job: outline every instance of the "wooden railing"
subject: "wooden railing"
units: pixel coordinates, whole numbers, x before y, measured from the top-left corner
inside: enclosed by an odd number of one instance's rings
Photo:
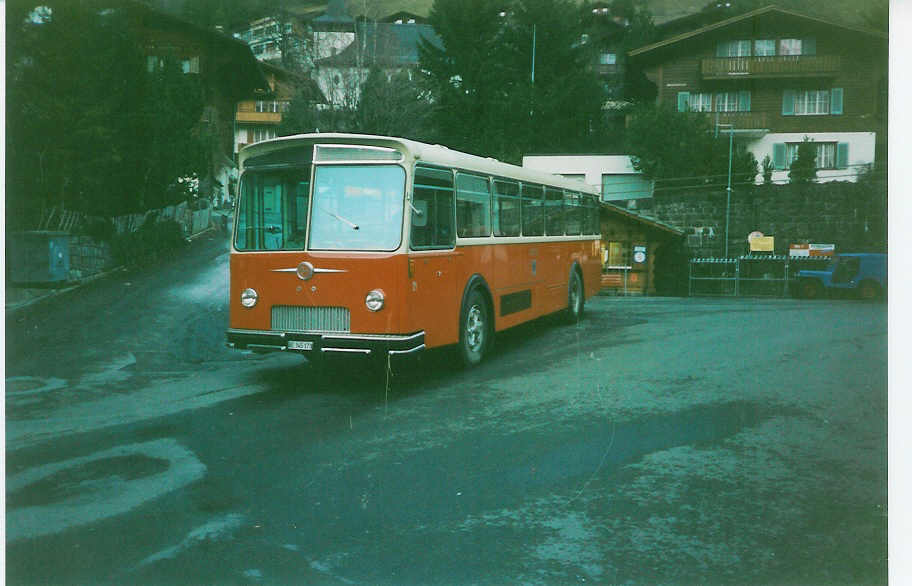
[[[236,114],[236,121],[241,122],[279,123],[282,119],[282,114],[277,112],[250,112],[238,111]]]
[[[739,130],[748,130],[765,129],[769,128],[767,120],[767,112],[716,112],[707,114],[712,123],[727,124],[731,124],[734,129]]]
[[[713,79],[739,77],[778,77],[801,76],[826,76],[838,73],[841,68],[841,57],[837,55],[823,56],[804,55],[796,56],[740,57],[703,59],[701,63],[701,72],[704,79]]]

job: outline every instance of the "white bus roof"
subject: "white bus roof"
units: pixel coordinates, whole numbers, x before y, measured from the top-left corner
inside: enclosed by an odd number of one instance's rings
[[[340,133],[311,133],[277,138],[250,145],[240,151],[239,158],[242,168],[244,161],[248,158],[299,145],[318,144],[338,144],[379,146],[396,149],[404,153],[406,157],[420,162],[484,174],[543,184],[598,196],[597,190],[583,182],[502,162],[492,158],[486,158],[453,150],[441,145],[432,145],[402,138],[371,135]]]

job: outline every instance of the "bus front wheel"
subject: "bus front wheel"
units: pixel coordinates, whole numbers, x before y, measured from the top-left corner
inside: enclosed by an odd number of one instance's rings
[[[460,334],[460,353],[465,367],[473,367],[481,362],[490,345],[492,331],[488,306],[484,297],[478,290],[474,289],[469,294],[461,313]]]

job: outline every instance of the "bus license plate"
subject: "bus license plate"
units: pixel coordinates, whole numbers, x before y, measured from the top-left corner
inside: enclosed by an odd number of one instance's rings
[[[288,348],[291,350],[298,350],[309,351],[313,349],[313,341],[298,341],[290,340],[288,343]]]

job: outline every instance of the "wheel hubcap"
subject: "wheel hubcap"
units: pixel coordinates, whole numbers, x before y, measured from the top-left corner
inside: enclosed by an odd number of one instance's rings
[[[467,316],[465,338],[469,349],[474,352],[479,351],[482,345],[484,337],[484,317],[479,305],[473,305],[470,309]]]

